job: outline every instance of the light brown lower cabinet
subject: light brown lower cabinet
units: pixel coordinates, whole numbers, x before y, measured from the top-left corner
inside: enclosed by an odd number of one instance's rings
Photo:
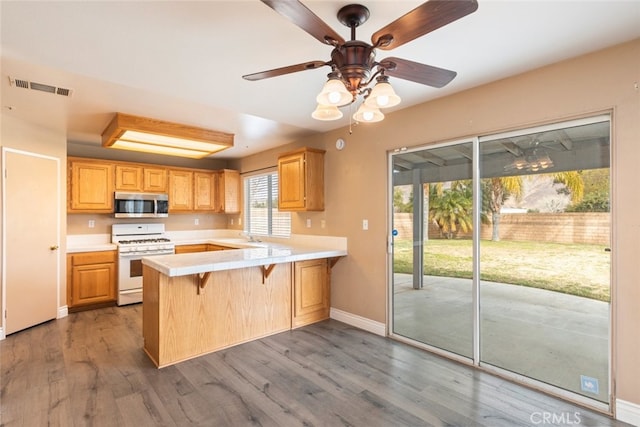
[[[93,306],[106,305],[115,303],[117,297],[116,293],[117,251],[100,251],[96,252],[73,253],[67,255],[67,305],[70,310],[89,308]]]
[[[189,244],[185,245],[179,245],[175,246],[175,254],[196,252],[215,251],[233,249],[229,247],[219,245],[211,244]]]
[[[184,253],[201,252],[207,251],[207,244],[187,244],[185,245],[176,245],[175,248],[175,253],[178,254]]]
[[[315,259],[313,260],[294,262],[293,285],[292,328],[296,328],[323,320],[328,319],[330,315],[330,277],[328,263],[328,259]]]
[[[330,302],[330,266],[336,263],[334,258],[265,265],[181,276],[167,276],[147,265],[143,265],[144,286],[143,303],[143,327],[144,349],[156,366],[162,367],[235,345],[323,320],[329,318]]]

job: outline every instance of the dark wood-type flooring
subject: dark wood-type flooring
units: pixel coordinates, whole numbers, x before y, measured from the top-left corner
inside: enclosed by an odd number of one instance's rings
[[[2,426],[211,426],[239,426],[252,425],[275,426],[510,426],[551,425],[542,421],[544,416],[557,424],[603,426],[624,425],[607,417],[392,340],[383,338],[332,320],[266,338],[157,370],[142,350],[141,321],[142,305],[112,307],[76,313],[11,335],[0,343],[0,420]]]

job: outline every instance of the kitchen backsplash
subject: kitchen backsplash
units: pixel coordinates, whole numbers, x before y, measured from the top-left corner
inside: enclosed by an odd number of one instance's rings
[[[193,214],[171,214],[166,218],[148,218],[130,219],[114,218],[113,215],[105,214],[71,214],[67,215],[67,234],[71,235],[82,234],[111,234],[111,226],[116,223],[164,223],[167,231],[194,230],[200,229],[205,230],[217,229],[236,228],[238,215],[214,214]],[[231,224],[232,219],[234,223]]]

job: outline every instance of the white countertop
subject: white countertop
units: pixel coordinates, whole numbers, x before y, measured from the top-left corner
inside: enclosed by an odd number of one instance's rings
[[[143,263],[152,267],[168,276],[176,276],[249,267],[314,259],[347,256],[347,237],[304,235],[293,235],[288,238],[265,238],[263,242],[250,242],[245,238],[239,236],[238,230],[194,230],[192,231],[168,231],[168,236],[177,245],[206,243],[230,247],[236,249],[169,255],[159,255],[143,258]],[[110,242],[111,235],[106,234],[96,234],[92,235],[67,235],[67,253],[87,252],[107,250],[117,250],[117,246]]]
[[[285,245],[277,243],[264,242],[252,244],[256,247],[247,248],[168,255],[161,255],[142,258],[143,263],[170,277],[242,268],[323,258],[346,256],[347,252],[346,248],[338,248],[314,247],[298,245]],[[211,239],[207,242],[224,246],[233,246],[234,242],[223,239]]]
[[[67,253],[90,252],[102,251],[117,250],[117,245],[112,243],[111,242],[111,234],[87,234],[83,235],[67,235],[67,244],[66,251]]]

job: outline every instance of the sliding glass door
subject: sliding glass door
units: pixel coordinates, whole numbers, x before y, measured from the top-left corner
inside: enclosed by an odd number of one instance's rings
[[[490,223],[480,236],[480,320],[481,330],[480,363],[497,367],[603,402],[608,402],[610,265],[609,164],[609,120],[534,129],[530,132],[494,136],[480,140],[481,192]]]
[[[479,136],[473,140],[399,151],[390,155],[392,200],[391,205],[392,276],[390,280],[390,329],[392,336],[441,352],[559,394],[565,394],[596,407],[607,406],[610,400],[610,187],[610,123],[608,115],[489,136]]]
[[[407,152],[393,157],[393,209],[394,213],[393,262],[394,267],[393,316],[394,333],[470,359],[473,354],[472,241],[473,215],[471,178],[472,168],[472,142],[462,142],[429,149]]]

